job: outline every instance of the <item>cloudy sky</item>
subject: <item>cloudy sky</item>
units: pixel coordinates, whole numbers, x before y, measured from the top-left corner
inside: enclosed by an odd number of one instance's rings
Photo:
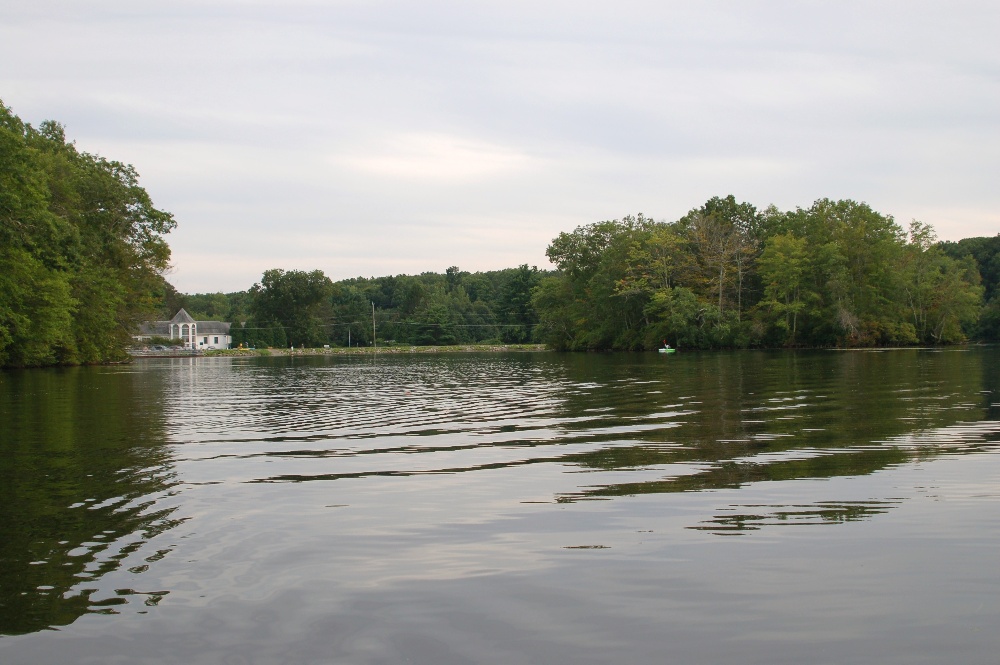
[[[131,0],[0,0],[0,99],[27,122],[58,119],[80,149],[134,164],[156,205],[175,214],[179,226],[168,238],[174,252],[170,281],[184,293],[248,289],[269,268],[323,270],[331,279],[444,270],[453,264],[471,272],[526,264],[549,267],[543,251],[554,236],[581,225],[638,212],[671,222],[716,194],[789,210],[823,197],[862,200],[905,225],[913,218],[932,224],[943,240],[1000,233],[1000,3],[919,1],[583,1],[175,0],[154,3]]]

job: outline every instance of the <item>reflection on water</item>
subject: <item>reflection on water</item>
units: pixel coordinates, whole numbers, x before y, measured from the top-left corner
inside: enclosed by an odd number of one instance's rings
[[[372,364],[302,360],[292,368],[283,363],[259,364],[202,378],[208,391],[225,381],[224,394],[239,394],[235,403],[211,404],[190,385],[190,396],[178,405],[186,422],[180,436],[209,449],[212,460],[258,458],[279,463],[280,472],[242,478],[249,482],[293,482],[460,473],[549,463],[603,473],[569,492],[553,491],[555,501],[740,487],[746,483],[868,474],[921,456],[985,450],[997,441],[992,421],[978,425],[992,407],[984,402],[982,358],[954,351],[947,362],[927,362],[918,350],[889,355],[868,353],[752,354],[652,358],[645,356],[495,357],[395,358]]]
[[[111,612],[134,597],[146,606],[155,605],[168,591],[155,589],[102,589],[98,581],[109,572],[125,568],[137,573],[167,553],[148,548],[149,541],[177,524],[169,497],[174,478],[168,452],[163,445],[163,419],[156,377],[144,373],[78,368],[11,372],[0,375],[0,575],[0,633],[17,634],[71,623],[86,612]]]
[[[335,623],[295,648],[316,648],[332,630],[345,638],[335,652],[352,662],[393,662],[392,651],[371,653],[419,632],[428,662],[450,662],[443,648],[465,616],[491,616],[516,642],[528,635],[515,617],[528,610],[548,616],[543,644],[561,634],[576,646],[597,634],[591,628],[554,627],[567,605],[586,607],[606,626],[631,621],[645,582],[673,586],[672,610],[657,596],[641,621],[664,615],[680,630],[702,610],[719,622],[730,606],[709,603],[723,588],[681,591],[703,573],[691,567],[686,578],[662,579],[664,561],[711,561],[743,543],[776,548],[768,558],[796,570],[807,560],[788,538],[860,538],[850,526],[878,522],[885,528],[907,529],[920,502],[948,494],[982,526],[998,492],[982,479],[937,484],[949,460],[993,460],[1000,441],[1000,353],[987,349],[934,351],[587,355],[544,354],[145,360],[132,367],[0,374],[0,497],[0,634],[20,634],[70,624],[86,613],[157,614],[157,635],[171,635],[200,654],[227,643],[224,653],[266,653],[272,643],[249,640],[263,613],[284,630]],[[396,638],[372,637],[354,625],[370,605],[389,598],[401,614],[383,628]],[[482,658],[483,644],[470,644],[453,662],[535,662],[565,662],[538,646],[507,660]],[[620,654],[655,652],[656,628]],[[199,625],[222,612],[228,623],[211,639]],[[767,608],[778,585],[745,593]],[[431,598],[439,604],[440,620],[415,619]],[[845,582],[812,591],[829,600]],[[771,619],[788,622],[790,615],[776,604]],[[863,552],[871,540],[851,540],[853,551]],[[511,612],[486,604],[504,596]],[[599,586],[601,602],[585,591]],[[436,630],[451,635],[426,642]]]
[[[900,503],[899,499],[886,501],[820,502],[798,505],[756,505],[752,504],[732,506],[724,510],[733,512],[720,515],[699,525],[688,528],[710,531],[724,535],[759,529],[765,526],[808,525],[826,524],[860,520],[887,512],[889,508]]]

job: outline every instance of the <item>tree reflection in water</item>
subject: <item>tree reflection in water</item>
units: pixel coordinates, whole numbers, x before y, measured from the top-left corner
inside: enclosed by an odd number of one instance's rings
[[[170,549],[150,550],[150,540],[184,520],[172,518],[177,507],[164,504],[176,480],[164,439],[161,375],[118,368],[72,368],[64,369],[13,371],[0,374],[0,617],[0,634],[23,634],[71,623],[87,612],[115,613],[118,605],[142,600],[140,606],[157,604],[167,591],[142,589],[140,575]],[[103,589],[101,578],[123,568],[134,578],[133,588]]]

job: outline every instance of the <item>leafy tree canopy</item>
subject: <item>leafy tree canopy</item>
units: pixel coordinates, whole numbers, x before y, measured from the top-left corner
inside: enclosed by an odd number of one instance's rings
[[[163,237],[176,225],[171,214],[155,208],[148,194],[138,183],[139,176],[132,166],[77,150],[58,123],[45,120],[37,129],[22,121],[0,101],[0,367],[104,362],[123,358],[133,330],[144,319],[152,318],[165,295],[163,277],[171,253]]]

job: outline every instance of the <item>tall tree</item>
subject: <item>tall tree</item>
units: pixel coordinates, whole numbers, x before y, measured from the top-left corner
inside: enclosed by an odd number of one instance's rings
[[[0,247],[0,353],[0,365],[39,365],[55,363],[100,362],[123,358],[132,332],[141,320],[154,317],[163,296],[162,275],[168,264],[170,251],[163,237],[176,225],[171,215],[154,207],[148,194],[138,183],[138,174],[132,166],[79,151],[66,138],[62,125],[46,120],[36,129],[22,122],[0,102]]]
[[[332,303],[333,283],[321,270],[307,271],[272,269],[265,272],[261,280],[250,289],[251,299],[250,309],[254,322],[260,326],[277,326],[283,329],[288,343],[294,346],[318,346],[329,342],[334,321]]]
[[[798,320],[806,305],[804,287],[809,267],[809,261],[805,239],[796,237],[790,234],[783,234],[770,237],[758,261],[760,274],[764,287],[764,298],[757,306],[768,314],[769,322],[785,333],[783,342],[788,345],[797,344]]]
[[[737,320],[741,319],[744,306],[744,296],[748,283],[751,266],[759,251],[761,226],[761,218],[753,204],[737,202],[734,196],[730,195],[724,198],[716,197],[709,200],[700,208],[693,210],[678,223],[686,230],[695,256],[703,269],[703,283],[715,293],[719,315],[723,314],[729,301],[734,305]]]
[[[633,349],[643,345],[642,328],[645,322],[644,306],[648,300],[648,295],[634,288],[622,289],[632,271],[630,264],[637,243],[647,234],[652,222],[641,214],[579,227],[573,233],[562,233],[551,243],[546,253],[559,269],[568,288],[555,289],[551,284],[545,286],[545,298],[535,302],[551,305],[549,298],[558,293],[564,294],[570,301],[558,307],[570,314],[569,319],[560,316],[562,323],[573,322],[568,345],[571,349],[598,349],[602,348]]]
[[[943,242],[938,245],[949,257],[958,261],[970,257],[975,261],[982,280],[984,305],[974,333],[977,338],[992,341],[1000,341],[1000,234],[990,237],[977,237],[963,239],[957,242]]]
[[[936,243],[936,236],[930,226],[915,220],[911,223],[909,233],[910,241],[899,269],[904,278],[904,290],[916,336],[921,342],[948,343],[964,341],[966,335],[963,329],[971,328],[979,314],[983,291],[975,261],[969,254],[958,261],[950,257]]]
[[[532,302],[532,293],[542,277],[537,268],[522,264],[517,268],[504,271],[504,280],[501,287],[497,305],[497,313],[503,327],[501,331],[501,340],[510,343],[523,343],[530,340],[532,329],[538,320]]]

